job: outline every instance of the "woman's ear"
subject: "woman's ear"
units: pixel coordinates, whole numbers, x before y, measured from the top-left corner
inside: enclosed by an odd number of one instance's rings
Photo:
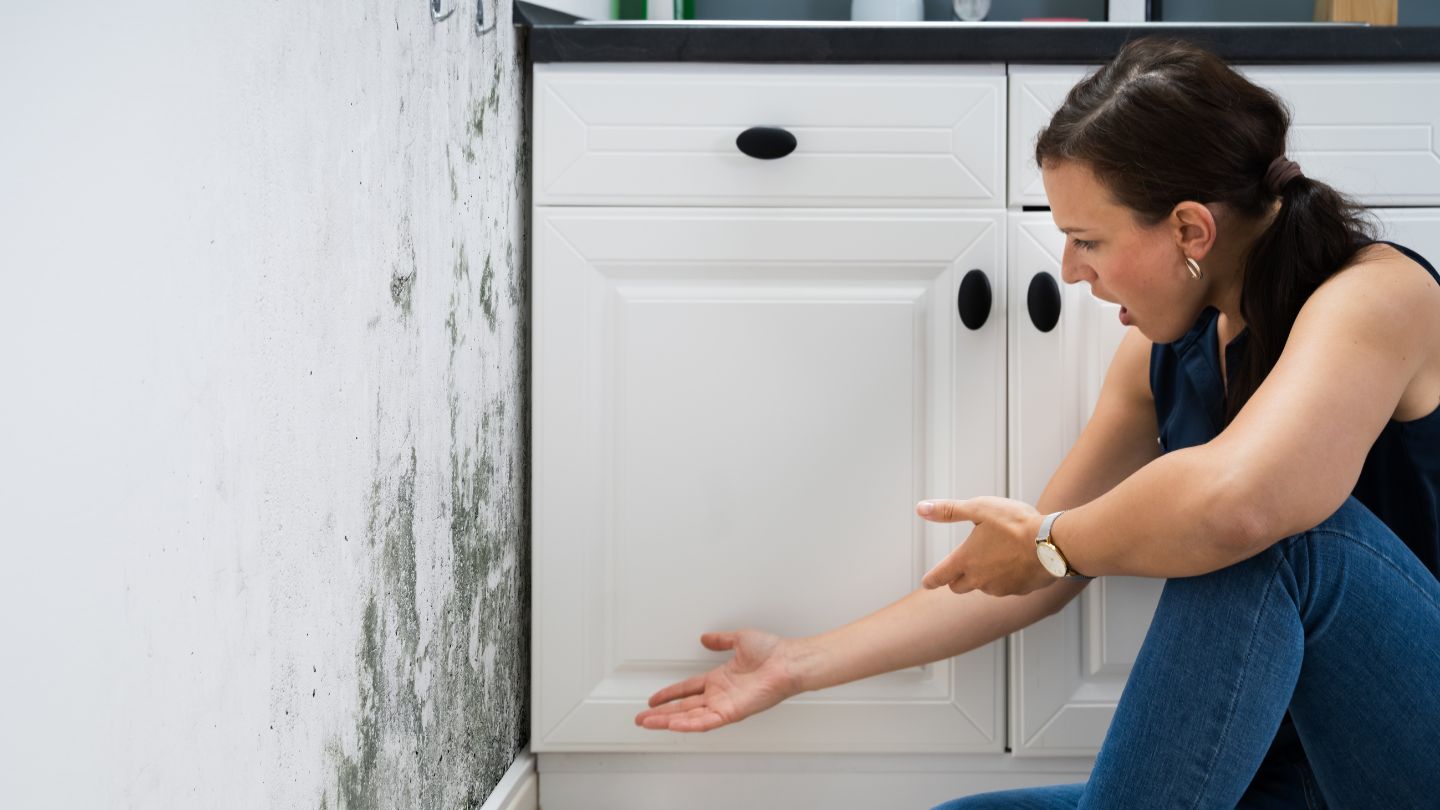
[[[1212,247],[1217,235],[1217,223],[1213,212],[1205,205],[1192,201],[1185,201],[1176,205],[1172,210],[1168,223],[1176,243],[1186,256],[1201,261]]]

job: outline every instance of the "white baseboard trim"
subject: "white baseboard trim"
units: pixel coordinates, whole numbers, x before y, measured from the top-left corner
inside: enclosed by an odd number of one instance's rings
[[[544,810],[733,810],[737,807],[765,810],[824,807],[828,810],[927,810],[953,798],[1009,788],[1084,782],[1093,766],[1093,757],[1017,757],[1006,754],[854,754],[633,753],[629,752],[585,753],[540,752],[535,757]]]
[[[527,746],[522,749],[490,795],[482,805],[480,810],[539,810],[538,795],[538,781],[535,757]]]

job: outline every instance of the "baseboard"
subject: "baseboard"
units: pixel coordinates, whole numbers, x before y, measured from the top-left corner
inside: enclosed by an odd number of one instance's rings
[[[709,810],[785,810],[822,807],[828,810],[924,810],[958,797],[1011,788],[1084,782],[1093,764],[1092,758],[1016,757],[1010,755],[912,754],[758,754],[720,753],[541,753],[535,755],[544,810]]]
[[[527,746],[522,749],[490,795],[482,805],[480,810],[538,810],[538,781],[535,757]]]

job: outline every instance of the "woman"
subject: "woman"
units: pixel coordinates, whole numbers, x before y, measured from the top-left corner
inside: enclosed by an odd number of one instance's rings
[[[810,639],[783,639],[753,630],[703,635],[704,646],[737,654],[715,670],[658,691],[635,721],[645,727],[698,732],[743,718],[797,693],[960,654],[1056,612],[1095,575],[1118,574],[1167,578],[1159,605],[1088,783],[975,795],[940,807],[1433,807],[1440,736],[1440,295],[1440,273],[1403,246],[1374,241],[1358,207],[1284,157],[1289,116],[1273,94],[1248,82],[1212,54],[1183,43],[1145,39],[1130,44],[1110,63],[1076,86],[1037,140],[1036,155],[1057,226],[1068,235],[1061,270],[1066,283],[1088,282],[1095,297],[1118,303],[1128,331],[1113,360],[1094,414],[1035,507],[999,497],[921,502],[916,511],[929,520],[977,524],[967,540],[925,576],[923,589],[862,620]],[[1048,535],[1054,574],[1039,561],[1037,539]]]

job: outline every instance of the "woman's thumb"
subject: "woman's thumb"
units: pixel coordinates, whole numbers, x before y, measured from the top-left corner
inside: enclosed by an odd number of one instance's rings
[[[737,634],[733,632],[708,632],[701,635],[701,643],[708,649],[718,651],[729,650],[735,646],[737,639]]]

